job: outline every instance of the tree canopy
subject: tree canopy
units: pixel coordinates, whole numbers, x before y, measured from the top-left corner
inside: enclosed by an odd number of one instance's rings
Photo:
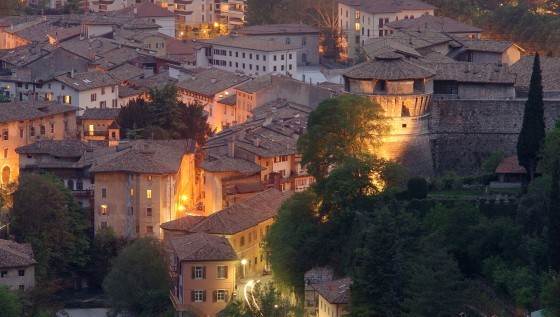
[[[142,238],[135,241],[117,256],[113,267],[103,282],[103,289],[111,300],[113,310],[117,313],[126,311],[141,316],[161,316],[170,307],[169,294],[172,285],[165,260],[167,256],[159,240],[151,238]]]
[[[87,232],[89,225],[88,213],[81,209],[72,192],[68,189],[54,176],[38,174],[21,174],[19,186],[14,193],[10,227],[16,241],[30,243],[34,251],[35,258],[38,263],[35,271],[37,279],[41,281],[62,277],[70,277],[72,273],[83,267],[89,258],[87,254],[89,243]]]
[[[7,285],[0,285],[0,317],[8,317],[21,316],[22,310],[22,305],[21,300],[17,294],[9,289]]]

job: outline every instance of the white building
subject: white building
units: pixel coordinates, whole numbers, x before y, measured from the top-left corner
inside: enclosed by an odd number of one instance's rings
[[[32,247],[29,243],[19,243],[9,240],[0,239],[0,285],[7,285],[12,291],[24,291],[35,286],[35,274],[34,267],[37,263],[34,258]]]
[[[209,0],[156,0],[156,4],[171,10],[176,14],[176,23],[179,25],[193,27],[199,27],[202,25],[214,25],[215,23],[221,25],[226,25],[228,29],[232,29],[242,27],[245,22],[246,0],[223,0],[219,1]]]
[[[207,50],[203,61],[197,62],[198,66],[203,67],[212,65],[216,68],[239,73],[253,77],[257,77],[266,74],[278,74],[291,76],[295,76],[297,72],[298,52],[298,46],[273,41],[250,37],[225,36],[203,41],[212,45]]]
[[[364,45],[367,39],[385,36],[391,34],[392,29],[386,26],[387,23],[399,20],[416,18],[426,14],[433,15],[436,7],[419,0],[338,0],[338,12],[341,30],[344,37],[346,50],[348,58],[354,58],[360,47]]]

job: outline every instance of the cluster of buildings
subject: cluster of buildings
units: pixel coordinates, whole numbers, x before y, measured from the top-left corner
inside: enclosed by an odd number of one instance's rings
[[[433,15],[434,7],[417,0],[339,0],[338,12],[347,57],[363,56],[365,61],[342,71],[339,82],[307,83],[293,78],[300,67],[319,63],[319,30],[302,24],[263,25],[243,28],[228,36],[205,40],[187,41],[174,38],[177,24],[217,23],[235,27],[244,20],[236,15],[245,9],[244,1],[228,0],[209,2],[176,0],[134,3],[123,0],[85,1],[94,14],[32,17],[9,17],[0,19],[0,86],[11,101],[0,104],[0,185],[16,181],[20,172],[48,172],[58,176],[77,197],[81,206],[90,210],[94,232],[110,227],[120,236],[131,238],[155,236],[164,242],[174,283],[170,298],[179,315],[189,310],[213,317],[240,293],[239,282],[270,271],[261,243],[283,202],[295,192],[307,189],[316,180],[302,167],[296,140],[306,132],[309,115],[322,100],[346,93],[362,95],[381,105],[391,128],[377,154],[407,166],[411,175],[436,176],[445,165],[447,145],[452,143],[465,148],[498,142],[510,152],[515,151],[510,140],[515,131],[489,131],[475,124],[462,126],[480,117],[495,118],[501,127],[515,126],[518,107],[527,96],[533,56],[525,56],[522,48],[509,42],[480,39],[481,30],[450,19]],[[133,98],[145,98],[145,90],[170,83],[176,84],[181,102],[202,102],[208,123],[216,133],[201,150],[192,140],[125,140],[116,121],[120,110]],[[316,271],[306,277],[306,302],[320,316],[342,316],[349,297],[350,279],[333,279],[332,272]],[[24,290],[33,286],[33,256],[30,246],[0,239],[0,283]],[[560,62],[556,58],[542,57],[543,81],[546,99],[558,99]],[[206,156],[196,171],[195,152],[203,150]],[[549,122],[559,114],[553,105],[546,110]],[[460,167],[466,155],[450,163]]]

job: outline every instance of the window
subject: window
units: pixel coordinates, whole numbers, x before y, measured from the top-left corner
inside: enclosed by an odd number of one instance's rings
[[[134,189],[132,188],[130,188],[130,196],[134,196]]]
[[[402,128],[406,128],[407,126],[407,124],[402,124]]]
[[[55,123],[50,123],[50,133],[53,134],[55,133]]]
[[[111,86],[111,92],[114,93],[115,91],[115,87],[117,86]]]
[[[219,265],[221,266],[217,266],[217,278],[220,279],[227,279],[228,275],[228,267],[224,265]]]
[[[291,44],[291,38],[290,37],[286,37],[285,42],[287,44]]]
[[[101,90],[101,95],[105,95],[105,87],[102,87]]]
[[[281,71],[284,71],[285,69],[285,65],[281,65]]]
[[[101,101],[100,104],[100,108],[106,108],[106,101]]]
[[[46,133],[46,127],[44,125],[40,125],[40,133],[41,135],[45,135]]]
[[[205,273],[206,271],[205,266],[193,266],[192,269],[192,279],[205,279]]]
[[[71,96],[66,95],[68,96],[63,96],[63,103],[66,104],[71,104]]]
[[[284,60],[284,54],[281,55],[281,60]]]
[[[101,222],[101,229],[106,229],[107,227],[107,222]]]
[[[76,183],[77,190],[83,190],[83,181],[80,179],[78,179]]]
[[[152,191],[153,190],[149,189],[147,190],[146,191],[146,198],[151,199],[152,197]]]
[[[34,127],[30,127],[30,136],[33,137],[35,136],[35,128]]]
[[[263,71],[266,72],[266,66],[263,66]]]
[[[6,158],[8,157],[8,148],[4,148],[3,151],[3,157]]]
[[[273,55],[273,61],[276,61],[277,59],[277,55]]]
[[[92,93],[90,97],[92,102],[95,101],[96,101],[96,93]]]
[[[24,269],[20,269],[19,271],[18,269],[18,275],[21,276],[25,276],[25,270]]]
[[[193,290],[191,294],[191,301],[194,302],[205,302],[206,300],[206,291],[202,290]]]
[[[73,180],[70,179],[69,181],[68,179],[67,186],[70,190],[74,190],[74,184]]]
[[[152,181],[152,176],[150,175],[146,177],[148,178],[147,179],[148,181]]]
[[[215,301],[226,301],[227,299],[227,291],[222,289],[223,290],[216,290],[215,293]]]
[[[240,239],[240,246],[244,246],[245,244],[245,238],[243,235]]]
[[[3,270],[5,271],[0,271],[0,277],[3,278],[7,278],[8,272],[9,271],[7,271]]]
[[[256,60],[259,60],[259,54],[256,54]]]
[[[301,45],[304,46],[306,45],[306,37],[302,37]]]
[[[102,188],[101,192],[102,192],[101,194],[102,198],[107,198],[107,190],[106,188]]]
[[[263,61],[266,61],[266,55],[263,55]]]
[[[379,18],[378,23],[379,28],[383,28],[384,24],[384,20],[383,18]]]
[[[456,81],[435,81],[434,84],[434,93],[437,94],[458,94],[458,85]]]
[[[245,53],[243,52],[242,54],[242,58],[245,58]]]
[[[276,72],[277,70],[277,66],[273,66],[273,71]]]
[[[291,53],[288,55],[288,59],[292,59],[292,55]]]
[[[24,138],[24,128],[19,128],[19,132],[20,138]]]
[[[153,226],[147,226],[146,229],[146,234],[149,235],[153,235]]]
[[[107,205],[101,205],[101,214],[103,215],[107,215]]]
[[[65,85],[62,85],[61,88],[61,90],[65,90]]]
[[[147,207],[146,211],[146,215],[149,217],[153,216],[152,215],[152,209],[151,207]]]
[[[3,130],[2,133],[2,139],[4,140],[8,140],[9,136],[8,135],[8,130]]]

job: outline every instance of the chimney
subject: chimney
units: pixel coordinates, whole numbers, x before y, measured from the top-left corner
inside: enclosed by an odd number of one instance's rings
[[[255,137],[253,140],[253,144],[255,147],[259,147],[259,137]]]
[[[228,138],[227,141],[228,151],[227,156],[231,158],[234,158],[235,152],[235,142],[234,138]]]
[[[210,82],[213,84],[217,82],[217,79],[213,78],[211,78]]]
[[[70,75],[71,78],[74,78],[75,76],[75,69],[73,68],[71,68]]]

